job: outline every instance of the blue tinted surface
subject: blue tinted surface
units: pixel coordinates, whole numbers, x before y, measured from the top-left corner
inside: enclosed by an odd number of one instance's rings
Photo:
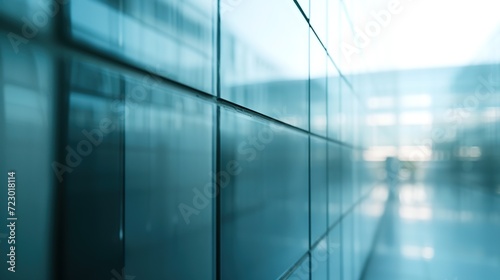
[[[71,34],[74,39],[99,49],[109,54],[138,65],[150,72],[155,73],[194,87],[209,93],[213,93],[213,80],[214,28],[215,2],[211,0],[171,1],[133,1],[127,0],[118,2],[112,1],[82,0],[70,2],[71,17]],[[93,15],[94,20],[89,20],[88,15]]]
[[[329,267],[328,269],[329,275],[328,279],[333,280],[338,280],[343,279],[341,275],[342,261],[342,254],[341,231],[341,227],[339,226],[333,229],[333,230],[329,232],[328,239],[328,262]]]
[[[326,232],[327,224],[328,205],[327,172],[327,144],[325,140],[314,137],[311,137],[310,160],[311,167],[310,171],[311,197],[310,213],[311,217],[311,242],[314,243],[318,240],[320,236]]]
[[[126,116],[125,151],[127,155],[125,165],[126,174],[125,179],[125,232],[126,274],[146,279],[211,279],[213,275],[213,239],[212,222],[213,218],[212,183],[212,133],[213,107],[209,104],[201,102],[182,94],[185,92],[163,85],[152,86],[139,83],[140,77],[126,80]]]
[[[328,225],[331,226],[340,219],[342,211],[342,197],[343,193],[342,174],[341,154],[342,148],[338,144],[332,143],[328,143]]]
[[[325,50],[312,32],[311,31],[310,38],[310,112],[310,129],[312,133],[315,133],[326,137],[327,133],[327,78],[327,58]]]
[[[311,260],[310,268],[311,272],[311,280],[328,280],[328,257],[329,259],[328,250],[328,238],[326,237],[319,242],[317,246],[312,253]]]
[[[380,239],[375,249],[373,259],[367,269],[367,280],[389,279],[485,279],[490,280],[496,279],[500,272],[500,247],[496,240],[500,233],[499,198],[491,194],[476,190],[448,185],[438,185],[417,183],[401,185],[392,201],[388,206],[388,212],[381,233]]]
[[[327,26],[328,0],[311,0],[310,3],[311,12],[310,19],[311,25],[314,29],[316,33],[321,41],[326,47],[327,41]],[[335,20],[337,18],[333,16],[331,20]],[[332,33],[335,33],[336,30],[332,29]],[[330,2],[336,2],[335,0]]]
[[[309,256],[303,260],[299,265],[287,279],[292,280],[309,280],[310,278],[310,258]]]
[[[382,1],[300,0],[78,0],[70,1],[0,0],[0,171],[17,170],[17,273],[0,270],[0,279],[176,279],[302,279],[391,280],[498,279],[499,272],[500,184],[500,73],[498,4],[448,0],[424,9],[425,1],[407,1],[401,15],[391,17],[391,25],[380,22],[388,3]],[[6,264],[8,248],[6,226],[0,226],[0,261]],[[439,59],[447,59],[451,66],[434,67]],[[432,61],[414,70],[411,62]],[[7,201],[5,189],[0,189],[0,201]],[[5,204],[0,217],[6,221]]]
[[[55,179],[51,164],[56,160],[54,143],[56,98],[54,82],[56,81],[54,65],[47,52],[33,46],[25,46],[22,53],[16,54],[9,42],[5,41],[6,34],[0,31],[0,168],[2,179],[2,187],[0,193],[0,200],[2,204],[0,215],[2,222],[0,229],[0,260],[2,264],[0,271],[0,278],[17,280],[37,278],[43,280],[54,279],[50,269],[53,262],[53,226],[54,218],[51,208],[54,203],[54,190]],[[14,208],[17,219],[16,224],[16,251],[17,269],[15,273],[8,271],[7,256],[10,252],[10,246],[13,245],[8,224],[8,206]],[[15,201],[8,199],[8,174],[11,170],[15,172]]]
[[[221,86],[221,97],[259,112],[301,128],[308,129],[308,26],[293,1],[283,0],[272,1],[259,0],[255,1],[244,1],[239,7],[223,16],[221,22]],[[270,49],[269,44],[275,46]]]
[[[69,94],[68,145],[65,152],[66,165],[73,167],[73,171],[64,175],[64,183],[67,187],[64,198],[65,215],[63,221],[64,228],[63,251],[64,263],[63,276],[69,279],[86,279],[98,277],[108,273],[114,269],[119,270],[123,266],[119,256],[123,255],[122,235],[123,231],[122,223],[123,175],[123,164],[120,145],[123,140],[121,133],[123,129],[122,120],[114,110],[112,104],[121,104],[120,97],[116,92],[119,78],[117,74],[104,71],[95,66],[75,60],[68,65],[71,75]],[[95,234],[95,227],[99,227],[99,234]],[[92,82],[92,88],[87,85],[88,81]]]
[[[353,230],[353,215],[348,215],[342,220],[341,227],[342,234],[341,244],[341,248],[342,256],[341,254],[342,262],[342,279],[354,279],[353,268],[354,270],[353,264],[353,260],[354,238],[355,238]]]
[[[268,279],[277,277],[298,261],[308,248],[308,141],[307,136],[282,127],[254,120],[252,118],[238,115],[233,112],[221,110],[221,165],[226,174],[227,181],[221,181],[221,213],[222,217],[221,232],[221,257],[222,279]],[[248,264],[252,264],[253,270],[244,269]]]
[[[341,138],[341,112],[341,87],[340,85],[341,81],[337,70],[334,66],[332,62],[327,62],[327,99],[328,124],[327,122],[328,138],[340,140]]]

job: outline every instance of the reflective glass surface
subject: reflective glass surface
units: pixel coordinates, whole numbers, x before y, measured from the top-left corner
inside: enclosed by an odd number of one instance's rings
[[[321,42],[326,46],[327,44],[327,27],[328,5],[328,0],[311,0],[310,3],[310,22]],[[333,16],[332,20],[336,20],[338,18]],[[334,2],[336,1],[331,1]]]
[[[334,280],[338,280],[343,279],[342,272],[342,254],[341,231],[341,227],[337,225],[333,230],[329,232],[328,239],[328,249],[327,247],[328,253],[328,279]]]
[[[311,163],[310,172],[310,180],[311,188],[310,192],[311,200],[310,210],[311,228],[311,243],[318,241],[319,237],[326,232],[327,224],[328,204],[328,193],[327,156],[328,156],[327,149],[327,143],[323,140],[315,137],[311,137],[310,142],[310,165]]]
[[[303,260],[299,265],[287,279],[292,280],[309,280],[310,278],[310,258],[309,256]]]
[[[231,111],[221,110],[221,164],[223,168],[221,174],[221,254],[222,279],[257,279],[276,278],[299,260],[308,247],[308,140],[307,136],[284,127],[254,120],[250,117],[238,115]],[[243,268],[250,263],[254,265],[250,271]]]
[[[497,279],[500,274],[500,217],[500,151],[500,4],[490,0],[439,1],[331,0],[73,0],[0,0],[0,167],[4,184],[0,191],[0,263],[0,279],[92,279],[130,280],[135,279],[331,279],[362,280]],[[15,196],[6,179],[8,171],[16,171],[15,212],[6,207]],[[16,221],[15,230],[3,223]]]
[[[0,31],[0,82],[0,168],[2,176],[2,188],[0,193],[2,225],[0,229],[0,243],[2,267],[0,274],[0,279],[28,279],[35,274],[42,280],[52,279],[53,275],[50,268],[53,263],[52,241],[54,217],[51,208],[54,202],[53,186],[55,182],[51,165],[56,159],[54,143],[56,96],[54,92],[56,78],[55,67],[47,52],[34,46],[25,47],[23,52],[17,55],[6,40],[6,34]],[[29,269],[19,269],[14,273],[7,270],[11,245],[15,245],[10,238],[12,229],[16,230],[15,235],[18,245],[14,253],[18,263],[25,265]],[[12,187],[8,185],[8,172],[15,172]],[[15,222],[15,228],[7,227],[11,222]],[[19,220],[6,220],[9,218],[18,218]],[[12,200],[11,191],[16,194]],[[15,215],[10,215],[10,211],[14,211]],[[32,236],[36,232],[36,239]]]
[[[500,268],[500,248],[496,239],[500,233],[499,198],[476,190],[463,188],[455,189],[452,185],[412,184],[402,184],[397,190],[394,199],[388,206],[388,213],[385,219],[380,239],[375,249],[373,259],[367,269],[366,279],[471,279],[479,278],[484,279],[496,279]]]
[[[213,236],[212,224],[213,218],[213,150],[213,106],[187,96],[184,92],[162,84],[151,85],[140,83],[140,76],[125,80],[125,152],[127,156],[125,160],[125,265],[127,274],[146,279],[160,278],[165,279],[212,279],[214,273],[212,265],[214,257],[212,240]]]
[[[327,56],[325,50],[315,36],[311,31],[310,38],[310,101],[310,128],[311,132],[326,137],[328,120],[327,122],[327,73]]]
[[[314,250],[311,257],[311,262],[310,266],[311,272],[311,279],[316,280],[324,280],[328,279],[328,260],[329,256],[328,249],[328,238],[325,238],[320,241],[317,246]]]
[[[242,2],[240,6],[221,18],[221,86],[221,97],[243,106],[301,128],[308,129],[308,64],[308,27],[305,23],[304,19],[293,1],[283,0],[272,1],[257,0]],[[269,43],[275,47],[269,48]]]
[[[184,0],[168,1],[164,0],[132,1],[113,1],[81,0],[70,2],[71,35],[76,41],[85,43],[98,50],[140,66],[147,71],[158,74],[209,93],[214,93],[213,80],[215,14],[215,0]],[[90,14],[95,20],[88,20]]]
[[[117,107],[122,106],[122,102],[117,90],[119,78],[117,73],[102,70],[98,67],[77,60],[67,62],[70,78],[68,108],[69,112],[67,134],[68,143],[65,153],[65,161],[58,172],[63,184],[67,185],[64,197],[64,216],[62,220],[64,231],[63,247],[64,265],[63,277],[71,279],[85,279],[98,277],[115,269],[119,270],[123,266],[119,256],[123,255],[123,208],[123,165],[121,145],[123,141],[123,120],[116,111]],[[99,234],[95,234],[95,225],[99,226]],[[87,86],[91,80],[92,87]]]
[[[332,143],[328,143],[328,210],[328,225],[330,226],[337,222],[340,218],[342,213],[342,199],[343,191],[342,172],[343,168],[341,163],[342,155],[341,153],[342,149],[338,144]]]

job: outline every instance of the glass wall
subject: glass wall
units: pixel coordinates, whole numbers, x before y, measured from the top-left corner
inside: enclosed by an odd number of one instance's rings
[[[364,146],[371,133],[364,126],[366,80],[353,78],[344,72],[345,58],[341,58],[340,43],[352,16],[344,1],[149,0],[145,1],[111,0],[0,1],[0,109],[1,169],[4,174],[13,169],[18,176],[18,223],[16,239],[16,274],[1,268],[0,279],[278,279],[359,279],[367,260],[378,223],[385,206],[384,186],[372,184],[373,168],[365,164]],[[0,229],[0,252],[6,252],[9,232]],[[10,257],[3,253],[0,259],[5,266]],[[1,191],[0,201],[7,201],[7,192]],[[8,213],[3,210],[0,215],[5,221]]]

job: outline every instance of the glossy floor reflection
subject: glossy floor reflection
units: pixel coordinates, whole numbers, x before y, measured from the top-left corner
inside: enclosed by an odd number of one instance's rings
[[[500,235],[500,197],[492,193],[477,190],[472,187],[456,187],[452,184],[412,183],[406,183],[399,186],[391,196],[374,251],[364,274],[364,280],[438,280],[478,280],[500,279],[500,243],[498,239]]]

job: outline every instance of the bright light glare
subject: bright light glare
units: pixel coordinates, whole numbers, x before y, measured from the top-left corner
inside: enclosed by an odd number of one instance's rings
[[[430,247],[423,247],[411,245],[406,245],[401,248],[401,253],[405,258],[412,259],[420,259],[422,258],[428,260],[433,259],[435,254],[434,252],[434,248]]]
[[[380,113],[376,114],[371,114],[367,116],[366,123],[370,126],[387,126],[394,125],[396,120],[395,115],[390,113]]]
[[[418,162],[428,161],[432,159],[432,149],[427,146],[402,146],[401,148],[400,146],[398,158],[403,161],[407,161]]]
[[[391,157],[396,156],[397,152],[397,148],[394,146],[374,146],[369,148],[363,152],[363,158],[367,161],[385,161],[387,157]]]
[[[400,119],[400,123],[403,125],[428,125],[432,124],[433,118],[431,113],[424,111],[420,111],[422,112],[408,112],[402,113]]]
[[[419,107],[430,107],[432,104],[432,99],[430,95],[426,94],[421,94],[419,95],[411,95],[403,96],[401,100],[401,105],[404,107],[410,108]]]
[[[428,220],[432,219],[432,209],[428,207],[423,207],[405,206],[401,206],[399,209],[399,216],[404,219],[409,220]]]
[[[426,201],[427,201],[427,194],[425,188],[421,187],[403,186],[400,191],[399,196],[401,202],[407,204],[418,203],[422,203]]]
[[[368,108],[371,109],[381,109],[390,108],[394,106],[394,98],[388,96],[384,96],[382,97],[374,97],[368,98],[367,105]]]

